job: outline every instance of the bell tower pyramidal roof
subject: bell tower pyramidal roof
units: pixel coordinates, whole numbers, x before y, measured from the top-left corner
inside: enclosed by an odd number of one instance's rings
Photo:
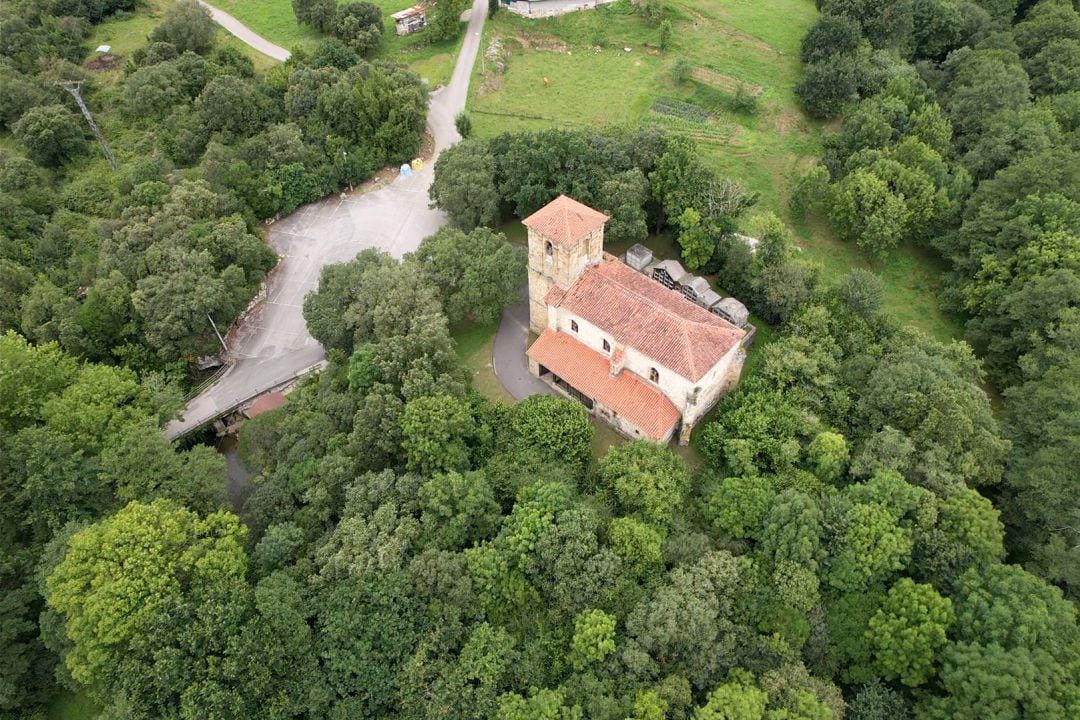
[[[610,217],[565,195],[561,195],[523,220],[523,225],[535,231],[558,245],[569,246],[576,244],[591,233],[602,227]]]

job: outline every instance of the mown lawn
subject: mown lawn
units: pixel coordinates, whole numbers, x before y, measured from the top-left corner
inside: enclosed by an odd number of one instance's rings
[[[301,47],[308,49],[313,48],[318,42],[321,36],[314,29],[297,24],[290,0],[213,0],[211,4],[228,13],[260,35],[281,47],[291,50]]]
[[[477,61],[469,100],[476,134],[489,137],[504,131],[558,127],[571,128],[657,124],[696,139],[706,160],[759,195],[758,207],[776,212],[786,219],[807,256],[821,266],[825,281],[834,281],[856,266],[879,272],[886,286],[886,307],[898,318],[942,339],[961,336],[960,323],[942,311],[938,301],[940,263],[931,253],[916,247],[902,247],[885,263],[875,263],[857,247],[837,241],[825,223],[793,217],[786,206],[792,179],[820,156],[823,127],[802,113],[793,90],[801,75],[799,48],[802,37],[818,15],[812,0],[668,0],[674,35],[668,50],[659,51],[659,30],[645,23],[627,1],[558,17],[531,20],[503,11],[486,24],[482,54],[496,36],[510,52],[507,71],[499,75],[486,60]],[[730,109],[730,98],[740,85],[759,96],[756,113],[737,113]],[[679,84],[671,72],[679,58],[685,58],[695,70],[690,80]]]
[[[513,398],[504,388],[494,372],[493,363],[493,345],[499,324],[479,325],[469,322],[463,322],[451,328],[451,335],[455,341],[458,355],[469,370],[474,388],[490,400],[511,404],[515,402]]]

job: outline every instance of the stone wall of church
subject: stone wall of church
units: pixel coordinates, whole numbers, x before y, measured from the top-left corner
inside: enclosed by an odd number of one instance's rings
[[[612,351],[621,346],[624,351],[623,369],[632,372],[659,389],[681,413],[685,424],[693,425],[716,404],[719,398],[737,384],[745,352],[738,346],[734,347],[696,383],[643,354],[635,348],[618,345],[612,335],[564,308],[549,307],[544,326],[555,328],[577,339],[585,345],[603,355],[611,355],[603,350],[603,341],[607,339]],[[657,370],[659,377],[655,382],[650,379],[653,367]],[[573,331],[573,323],[577,324],[577,330]]]
[[[545,302],[545,297],[553,284],[549,278],[536,270],[530,265],[528,272],[529,312],[530,320],[530,330],[538,335],[547,327],[548,307]]]
[[[601,263],[603,244],[603,228],[601,227],[574,245],[569,247],[552,242],[532,228],[528,228],[528,266],[531,331],[539,333],[547,326],[547,312],[544,298],[554,284],[567,290],[589,265]]]
[[[694,385],[699,389],[694,403],[682,408],[684,426],[694,426],[738,381],[738,374],[741,370],[742,364],[739,355],[744,355],[740,345],[736,345]],[[735,374],[734,383],[731,380],[733,369]]]

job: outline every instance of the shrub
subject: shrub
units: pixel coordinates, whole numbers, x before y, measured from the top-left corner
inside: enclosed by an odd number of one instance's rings
[[[472,126],[471,117],[466,111],[462,110],[455,116],[454,121],[456,129],[463,139],[469,137],[472,132]]]
[[[743,83],[739,83],[730,101],[730,106],[733,111],[739,113],[753,114],[757,111],[758,105],[758,96],[753,92]]]
[[[689,80],[694,68],[686,57],[681,57],[677,59],[672,68],[672,74],[677,83],[683,83]]]

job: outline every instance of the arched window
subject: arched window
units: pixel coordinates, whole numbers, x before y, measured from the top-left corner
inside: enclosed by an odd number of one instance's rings
[[[577,333],[579,329],[578,326],[577,322],[575,320],[571,320],[570,323],[570,327],[573,332]]]
[[[657,368],[650,368],[649,379],[655,383],[659,381],[659,374]]]
[[[606,352],[610,352],[611,348],[609,343],[608,340],[604,339],[602,341],[602,346],[604,351]]]
[[[548,258],[552,257],[553,253],[553,246],[551,241],[545,241],[545,253]]]

